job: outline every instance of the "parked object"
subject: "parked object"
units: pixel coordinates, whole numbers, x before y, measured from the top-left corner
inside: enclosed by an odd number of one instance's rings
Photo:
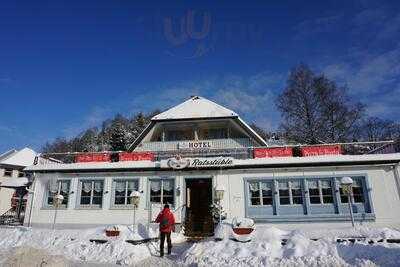
[[[234,217],[232,221],[232,229],[233,233],[232,234],[233,239],[234,239],[240,242],[247,242],[251,241],[253,233],[255,229],[255,225],[253,220],[248,218],[244,218]]]
[[[117,226],[114,226],[106,228],[105,232],[107,237],[116,237],[120,235],[120,231],[118,227]]]

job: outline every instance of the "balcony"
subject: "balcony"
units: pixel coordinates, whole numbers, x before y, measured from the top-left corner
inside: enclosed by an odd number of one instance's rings
[[[143,151],[160,152],[176,151],[180,150],[184,151],[189,150],[203,150],[228,149],[239,149],[251,147],[255,146],[249,138],[237,138],[235,139],[217,139],[190,141],[177,141],[155,142],[145,142],[136,147],[135,151],[139,152]]]

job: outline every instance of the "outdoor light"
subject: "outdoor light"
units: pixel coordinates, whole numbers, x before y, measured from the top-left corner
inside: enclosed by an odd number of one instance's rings
[[[131,195],[130,193],[131,203],[134,207],[135,208],[137,208],[140,202],[140,192],[138,191],[132,191]]]
[[[348,198],[348,203],[351,219],[352,224],[353,228],[355,226],[353,213],[352,206],[352,199],[351,194],[352,190],[353,180],[351,177],[344,177],[341,179],[341,183],[343,190],[343,192],[347,194]]]
[[[64,196],[60,194],[56,194],[53,198],[53,205],[55,208],[54,218],[53,223],[53,230],[55,230],[56,219],[57,215],[58,207],[61,206],[62,203],[64,199]]]
[[[224,195],[225,189],[222,185],[217,185],[215,189],[215,198],[218,202],[222,201]]]
[[[131,198],[131,203],[133,206],[134,213],[133,220],[133,231],[134,231],[136,223],[136,210],[139,205],[140,201],[140,192],[138,191],[132,191],[132,192],[129,197]]]

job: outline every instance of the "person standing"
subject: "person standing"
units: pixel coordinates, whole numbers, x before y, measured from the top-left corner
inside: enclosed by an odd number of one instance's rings
[[[163,209],[158,215],[155,222],[159,223],[160,239],[160,256],[163,257],[164,255],[164,246],[165,238],[167,239],[168,253],[169,254],[171,254],[172,247],[171,236],[171,231],[175,230],[175,219],[173,214],[170,209],[168,204],[166,204]]]

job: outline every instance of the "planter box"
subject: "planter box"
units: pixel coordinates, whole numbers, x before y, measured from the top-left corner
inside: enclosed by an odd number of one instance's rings
[[[105,233],[106,231],[106,236],[109,237],[114,237],[119,236],[120,232],[119,230],[106,230]]]
[[[233,228],[233,232],[238,235],[247,235],[253,232],[254,229],[252,228]]]

